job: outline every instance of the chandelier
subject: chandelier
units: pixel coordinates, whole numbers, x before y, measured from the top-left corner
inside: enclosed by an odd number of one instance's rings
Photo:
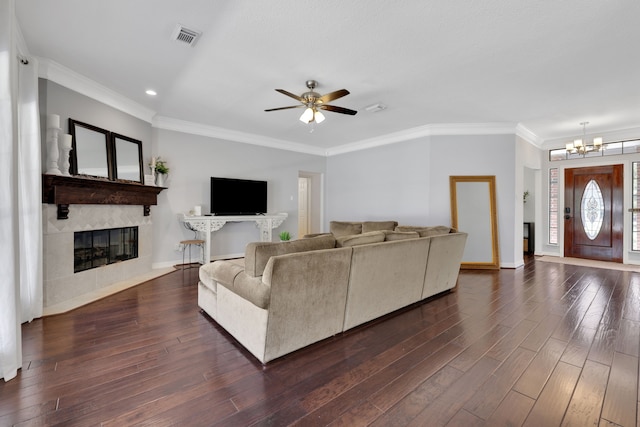
[[[582,122],[579,124],[583,126],[583,139],[576,139],[572,142],[566,143],[566,150],[567,154],[578,154],[584,156],[590,152],[599,152],[604,150],[605,148],[603,144],[603,137],[598,137],[594,138],[592,144],[588,145],[586,141],[586,126],[590,122]]]

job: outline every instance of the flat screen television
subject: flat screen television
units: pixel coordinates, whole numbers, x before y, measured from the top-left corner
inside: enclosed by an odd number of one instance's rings
[[[267,212],[267,181],[261,181],[215,177],[211,177],[211,206],[210,210],[212,215],[249,215],[262,214]]]

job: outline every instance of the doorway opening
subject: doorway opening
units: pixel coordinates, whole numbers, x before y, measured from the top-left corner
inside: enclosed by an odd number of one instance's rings
[[[319,173],[305,172],[300,171],[298,177],[298,238],[308,234],[319,233],[322,231],[322,174]]]

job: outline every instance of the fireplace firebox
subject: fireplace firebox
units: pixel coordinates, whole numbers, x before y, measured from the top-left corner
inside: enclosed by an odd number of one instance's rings
[[[104,265],[111,264],[139,257],[138,256],[138,226],[98,230],[82,231],[74,233],[74,273],[98,267]]]

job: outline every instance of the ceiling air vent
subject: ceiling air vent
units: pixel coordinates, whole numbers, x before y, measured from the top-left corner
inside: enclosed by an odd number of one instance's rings
[[[195,45],[201,34],[201,32],[196,30],[190,29],[180,24],[178,24],[175,29],[173,33],[171,39],[180,42],[185,43],[193,47]]]

